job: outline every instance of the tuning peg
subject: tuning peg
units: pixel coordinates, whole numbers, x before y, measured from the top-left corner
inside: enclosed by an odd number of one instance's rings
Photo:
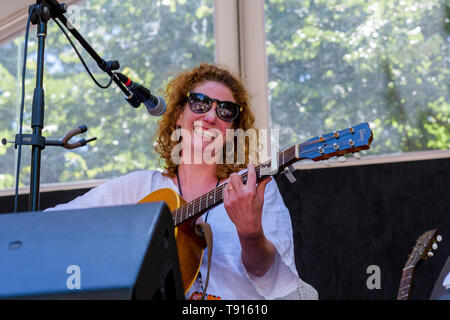
[[[433,252],[429,251],[427,255],[429,256],[427,257],[431,257],[430,258],[434,256]]]
[[[438,248],[438,245],[435,243],[432,244],[432,249],[435,250]]]
[[[347,161],[346,157],[342,156],[341,156],[339,157],[338,158],[339,162],[343,163]]]
[[[442,240],[442,236],[440,235],[438,235],[436,239],[438,241],[436,242],[441,242]]]
[[[323,162],[325,166],[330,167],[332,165],[330,160],[328,159],[327,159]]]
[[[354,152],[356,153],[353,153],[354,159],[355,157],[358,161],[361,157],[359,153],[360,152]]]

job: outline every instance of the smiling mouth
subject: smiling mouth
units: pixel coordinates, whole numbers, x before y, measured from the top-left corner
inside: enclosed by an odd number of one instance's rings
[[[214,139],[215,137],[216,139],[216,134],[211,130],[206,130],[201,127],[197,126],[194,126],[193,130],[195,134],[205,137]]]

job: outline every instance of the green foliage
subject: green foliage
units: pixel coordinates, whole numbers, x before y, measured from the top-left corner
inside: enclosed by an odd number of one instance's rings
[[[450,62],[450,6],[446,0],[266,0],[265,6],[271,113],[273,126],[280,129],[280,145],[284,147],[316,135],[365,121],[369,122],[375,135],[370,153],[381,153],[450,148],[449,66]],[[67,40],[54,22],[50,22],[46,41],[45,74],[44,80],[46,97],[44,137],[57,140],[68,131],[84,123],[90,130],[81,137],[98,137],[97,141],[85,147],[69,151],[49,146],[43,151],[41,179],[42,183],[107,178],[123,174],[132,170],[158,168],[160,164],[152,142],[157,119],[148,115],[144,108],[134,109],[127,104],[122,93],[114,84],[107,91],[96,87],[85,71]],[[203,61],[214,62],[213,0],[138,0],[134,1],[106,0],[86,0],[80,7],[81,18],[77,29],[105,60],[116,59],[120,61],[122,71],[159,94],[172,76]],[[0,48],[0,136],[13,140],[18,128],[18,106],[20,102],[20,79],[23,39],[23,35]],[[24,133],[30,132],[31,102],[35,81],[37,45],[34,28],[30,32],[24,125]],[[0,146],[0,189],[14,187],[15,150],[12,145]],[[21,185],[29,184],[29,147],[23,146]],[[99,81],[105,84],[108,80],[84,51],[77,45]]]
[[[68,131],[82,124],[88,125],[88,132],[75,138],[98,137],[97,141],[79,149],[67,150],[56,147],[48,147],[42,152],[41,183],[109,178],[139,169],[154,169],[161,166],[152,141],[158,120],[148,114],[144,106],[134,109],[125,101],[125,97],[115,84],[105,90],[100,89],[92,82],[66,38],[54,22],[50,21],[48,25],[48,35],[46,42],[44,85],[45,93],[45,118],[43,135],[49,139],[59,139]],[[146,1],[93,0],[86,1],[79,7],[80,18],[77,29],[104,60],[117,59],[121,64],[121,70],[138,82],[144,83],[156,94],[160,94],[170,78],[178,72],[204,61],[214,62],[213,0]],[[22,61],[21,53],[24,35],[0,48],[0,136],[12,141],[17,130],[17,113],[20,96],[17,87],[21,88],[20,65],[18,74],[18,60]],[[24,133],[30,133],[30,119],[32,93],[35,87],[36,55],[37,46],[35,27],[30,32],[24,125]],[[15,152],[14,145],[0,146],[0,189],[14,187]],[[20,185],[28,185],[30,168],[30,146],[22,146],[22,169]],[[74,41],[99,82],[106,84],[109,80],[84,50]]]
[[[450,148],[450,111],[448,107],[450,75],[448,67],[450,63],[450,7],[446,0],[347,0],[343,1],[321,0],[310,1],[302,0],[265,1],[268,61],[269,65],[269,84],[271,103],[271,114],[273,126],[280,129],[280,145],[285,147],[296,141],[301,141],[316,135],[365,121],[369,122],[374,132],[374,140],[370,153],[381,153]]]

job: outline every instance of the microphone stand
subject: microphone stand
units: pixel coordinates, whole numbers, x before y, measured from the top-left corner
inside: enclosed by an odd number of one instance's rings
[[[43,6],[38,0],[34,8],[29,10],[29,14],[33,14],[31,20],[32,24],[37,24],[38,49],[37,56],[36,87],[33,94],[32,111],[32,118],[31,125],[33,134],[32,135],[32,143],[30,185],[29,210],[34,211],[39,210],[39,188],[40,174],[41,152],[45,147],[45,140],[42,139],[42,133],[44,117],[44,95],[43,84],[44,62],[45,40],[47,32],[47,23],[50,18],[50,13],[47,7]],[[24,137],[18,137],[22,139]]]
[[[39,198],[41,153],[46,145],[53,146],[62,146],[68,148],[69,144],[65,141],[46,140],[42,135],[42,131],[44,126],[44,106],[45,106],[43,85],[44,71],[45,39],[47,35],[47,24],[50,19],[57,19],[61,21],[78,41],[97,63],[100,68],[110,76],[119,87],[127,95],[127,100],[133,107],[137,108],[140,103],[134,95],[130,93],[111,71],[121,68],[118,61],[106,61],[101,58],[66,18],[63,14],[67,12],[67,5],[58,3],[56,0],[36,0],[36,4],[29,7],[29,14],[31,14],[31,23],[37,26],[38,47],[37,58],[36,87],[33,94],[31,127],[33,133],[29,135],[24,134],[20,135],[16,134],[15,144],[32,145],[31,156],[31,167],[30,184],[29,207],[30,211],[39,211]],[[96,137],[87,141],[83,139],[77,147],[96,139]],[[79,130],[75,129],[77,134],[87,130],[82,129]]]

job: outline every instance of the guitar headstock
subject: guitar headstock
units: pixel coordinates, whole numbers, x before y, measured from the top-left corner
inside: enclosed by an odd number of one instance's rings
[[[428,258],[433,256],[432,249],[436,250],[437,246],[436,241],[439,242],[443,239],[438,233],[438,229],[434,229],[426,232],[420,236],[417,240],[413,250],[409,256],[407,262],[406,260],[405,268],[409,268],[414,267],[418,264],[420,260],[424,260]]]
[[[296,148],[298,151],[296,155],[299,160],[304,159],[310,159],[315,161],[324,160],[334,156],[340,156],[349,153],[359,152],[360,150],[369,149],[373,138],[373,134],[368,124],[369,123],[362,123],[349,128],[319,136],[310,139],[304,143],[297,145]]]

